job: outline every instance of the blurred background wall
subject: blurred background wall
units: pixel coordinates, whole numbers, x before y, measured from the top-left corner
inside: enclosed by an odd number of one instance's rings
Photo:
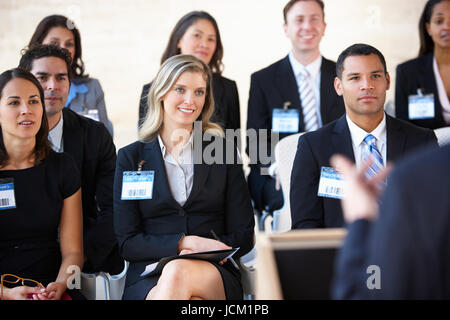
[[[191,10],[205,10],[215,17],[218,23],[224,47],[224,76],[237,81],[241,106],[241,123],[245,129],[250,74],[286,56],[290,48],[290,43],[283,33],[282,9],[288,0],[94,0],[0,0],[0,72],[18,65],[20,51],[28,42],[39,21],[47,15],[61,14],[73,19],[81,33],[84,62],[89,75],[100,80],[105,93],[105,99],[109,117],[114,124],[115,134],[114,138],[117,149],[137,140],[138,105],[143,84],[150,82],[158,70],[160,59],[171,30],[180,17]],[[393,100],[395,85],[395,66],[401,62],[416,57],[419,48],[418,19],[427,0],[324,0],[327,27],[321,46],[322,54],[329,59],[336,60],[340,52],[352,43],[363,42],[375,46],[385,55],[392,81],[391,88],[388,92],[388,102]]]

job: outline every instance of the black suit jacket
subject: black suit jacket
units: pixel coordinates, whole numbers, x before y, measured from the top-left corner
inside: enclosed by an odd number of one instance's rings
[[[450,214],[450,204],[448,195],[450,188],[450,145],[414,155],[404,161],[392,172],[381,202],[378,221],[372,223],[366,220],[358,220],[348,226],[348,232],[344,245],[340,251],[337,259],[333,292],[333,297],[339,299],[450,299]],[[368,278],[376,274],[372,271],[367,274],[367,268],[372,265],[379,267],[381,288],[369,290],[366,285]],[[375,281],[369,281],[372,285]]]
[[[339,228],[344,226],[342,211],[340,200],[336,199],[317,196],[321,167],[330,167],[330,157],[335,154],[343,154],[355,163],[351,137],[346,118],[342,116],[341,118],[314,132],[306,133],[299,138],[297,151],[294,161],[291,177],[290,197],[292,224],[292,229],[309,228]],[[387,161],[395,162],[410,152],[419,147],[431,144],[437,146],[437,138],[432,130],[421,128],[408,123],[386,115],[387,153]]]
[[[272,126],[272,115],[273,109],[283,107],[284,102],[291,101],[290,109],[297,109],[299,112],[299,132],[304,131],[303,115],[301,103],[296,80],[289,60],[289,56],[286,57],[263,69],[251,75],[251,80],[248,107],[247,129],[265,129],[271,132]],[[321,116],[324,125],[332,121],[337,119],[344,114],[345,109],[342,97],[338,96],[334,88],[334,81],[336,74],[336,63],[322,57],[320,94]],[[261,164],[259,159],[255,159],[249,153],[251,162],[251,173],[249,177],[249,187],[256,190],[251,193],[261,196],[265,181],[269,177],[260,175]],[[279,133],[279,140],[291,134]],[[270,145],[270,138],[267,148],[270,157],[271,150]],[[249,152],[249,143],[247,143],[247,152]],[[254,200],[258,203],[259,199]]]
[[[215,109],[211,121],[220,125],[224,129],[240,129],[241,126],[240,121],[240,106],[238,92],[236,82],[221,76],[221,75],[214,73],[212,81]],[[152,82],[143,86],[140,100],[139,113],[139,120],[138,125],[142,124],[145,118],[147,111],[148,95]]]
[[[67,108],[63,108],[63,135],[64,151],[73,157],[81,174],[81,179],[83,215],[84,252],[87,257],[83,270],[89,272],[105,271],[114,274],[118,273],[123,269],[124,263],[119,254],[113,227],[113,183],[116,159],[116,150],[111,136],[106,128],[101,122],[95,121],[79,115]]]
[[[443,116],[442,106],[440,102],[433,67],[433,54],[431,53],[425,55],[398,65],[396,71],[396,82],[395,103],[396,117],[405,120],[422,127],[433,129],[448,126],[445,122]],[[434,94],[435,117],[430,119],[425,119],[409,120],[408,113],[408,97],[411,95],[417,95],[417,89],[423,88],[425,94]]]
[[[253,245],[254,221],[250,198],[241,164],[194,164],[194,173],[193,186],[186,203],[182,206],[173,198],[169,185],[158,139],[155,139],[148,143],[136,142],[119,150],[114,185],[114,226],[122,256],[130,263],[126,281],[126,286],[132,285],[141,279],[139,275],[144,271],[145,266],[156,261],[165,256],[177,255],[177,245],[183,235],[195,235],[204,237],[213,238],[210,231],[214,230],[223,243],[233,247],[241,247],[235,256],[239,257],[251,250]],[[155,170],[152,200],[121,200],[123,171],[137,171],[137,165],[141,160],[145,160],[142,171]],[[203,142],[203,151],[208,143]],[[194,154],[196,146],[196,141],[194,137]],[[223,158],[227,157],[224,151]]]

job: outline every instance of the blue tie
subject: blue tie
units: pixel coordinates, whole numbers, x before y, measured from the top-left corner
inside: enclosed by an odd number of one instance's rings
[[[371,178],[375,176],[384,166],[383,165],[383,159],[380,152],[377,147],[376,144],[376,139],[372,134],[368,134],[365,138],[364,141],[367,146],[367,148],[363,156],[363,160],[366,161],[371,157],[372,159],[372,163],[368,169],[367,168],[366,174],[367,178]]]

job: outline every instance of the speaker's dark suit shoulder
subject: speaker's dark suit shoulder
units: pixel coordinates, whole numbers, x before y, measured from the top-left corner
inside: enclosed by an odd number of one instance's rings
[[[404,180],[409,181],[415,181],[413,185],[420,185],[431,178],[439,175],[442,179],[439,183],[436,181],[437,189],[443,189],[438,192],[449,189],[441,188],[445,185],[450,186],[450,167],[448,164],[450,160],[450,144],[443,147],[430,146],[419,153],[412,154],[405,158],[401,166],[392,172],[390,180],[394,179],[400,181]],[[416,169],[420,167],[420,171]],[[410,174],[414,171],[414,175]]]

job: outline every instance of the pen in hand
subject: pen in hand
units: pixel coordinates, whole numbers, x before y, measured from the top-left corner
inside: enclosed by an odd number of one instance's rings
[[[238,271],[239,269],[239,267],[232,257],[231,257],[229,258],[228,258],[233,265]],[[220,241],[221,241],[219,237],[218,237],[214,231],[215,230],[210,229],[211,233],[215,239],[215,240]]]

